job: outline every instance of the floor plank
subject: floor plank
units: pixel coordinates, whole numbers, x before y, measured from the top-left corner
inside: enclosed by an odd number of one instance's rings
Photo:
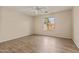
[[[0,52],[3,53],[79,53],[79,50],[74,43],[73,40],[69,39],[61,38],[54,37],[44,36],[37,35],[33,35],[31,36],[27,36],[20,38],[8,41],[0,43]]]

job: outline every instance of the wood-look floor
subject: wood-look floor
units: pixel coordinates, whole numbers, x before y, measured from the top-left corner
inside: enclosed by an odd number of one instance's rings
[[[0,52],[7,53],[25,53],[23,52],[28,53],[46,53],[44,52],[48,53],[50,52],[51,53],[78,53],[79,51],[79,50],[71,39],[60,38],[54,37],[43,36],[35,35],[31,35],[33,36],[28,36],[16,39],[8,41],[1,43],[0,44]]]

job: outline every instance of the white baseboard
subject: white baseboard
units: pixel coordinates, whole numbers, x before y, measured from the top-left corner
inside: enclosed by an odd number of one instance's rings
[[[36,34],[39,35],[43,35],[47,36],[58,37],[63,38],[72,39],[72,37],[67,37],[63,36],[53,35],[41,34]]]
[[[3,42],[16,39],[19,38],[26,36],[29,36],[33,34],[29,34],[27,35],[19,35],[9,38],[2,38],[0,41],[1,42]]]
[[[79,47],[79,46],[75,40],[73,39],[72,39],[75,44],[77,47],[78,49]]]

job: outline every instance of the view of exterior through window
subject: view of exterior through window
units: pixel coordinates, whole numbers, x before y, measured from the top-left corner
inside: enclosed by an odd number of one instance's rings
[[[50,31],[54,29],[55,29],[55,18],[53,17],[45,17],[44,22],[44,27],[43,27],[45,31]]]

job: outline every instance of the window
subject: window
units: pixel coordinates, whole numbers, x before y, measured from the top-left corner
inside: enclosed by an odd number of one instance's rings
[[[55,18],[53,17],[45,17],[44,22],[44,26],[43,27],[45,31],[50,31],[54,29],[55,29]]]

